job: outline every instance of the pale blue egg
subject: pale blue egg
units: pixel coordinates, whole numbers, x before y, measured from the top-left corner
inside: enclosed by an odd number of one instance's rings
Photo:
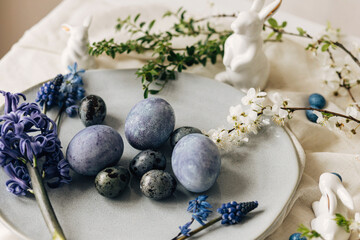
[[[213,141],[212,141],[207,137],[201,134],[196,133],[184,136],[176,145],[172,154],[172,168],[177,179],[186,189],[192,192],[203,192],[211,188],[216,181],[220,172],[221,164],[221,157],[218,148]]]

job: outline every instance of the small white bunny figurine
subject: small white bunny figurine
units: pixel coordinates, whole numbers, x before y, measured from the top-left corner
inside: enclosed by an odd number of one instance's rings
[[[62,29],[70,33],[70,36],[67,45],[62,54],[62,63],[67,70],[67,66],[72,65],[77,62],[80,68],[89,69],[96,68],[96,64],[93,56],[88,55],[88,30],[90,26],[92,18],[88,16],[84,21],[82,26],[71,26],[67,24],[62,24]]]
[[[264,90],[269,74],[269,64],[263,50],[263,41],[261,34],[264,22],[269,17],[280,7],[282,0],[276,0],[264,8],[263,7],[265,0],[255,0],[250,11],[240,12],[236,20],[231,24],[231,28],[234,32],[225,42],[223,62],[227,71],[219,73],[215,77],[216,80],[229,84],[239,89],[259,88]]]
[[[350,233],[347,233],[342,227],[338,226],[335,220],[335,214],[339,213],[345,216],[346,214],[346,209],[344,206],[352,210],[354,209],[353,199],[344,187],[342,183],[342,179],[340,175],[336,173],[324,173],[320,176],[319,185],[320,191],[322,196],[320,200],[313,203],[312,206],[316,218],[311,221],[311,228],[321,234],[325,240],[346,240],[350,238]],[[337,195],[343,204],[338,204]]]

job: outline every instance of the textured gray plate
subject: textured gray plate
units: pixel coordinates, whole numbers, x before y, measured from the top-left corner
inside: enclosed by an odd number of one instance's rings
[[[293,194],[300,176],[298,157],[291,140],[283,128],[275,126],[267,126],[257,135],[251,137],[250,142],[234,151],[223,155],[221,173],[215,185],[204,194],[209,195],[209,201],[215,208],[221,204],[232,200],[241,201],[259,200],[259,207],[241,224],[228,227],[221,227],[217,224],[199,234],[194,238],[221,239],[226,235],[226,239],[252,239],[263,238],[264,234],[271,228],[283,211]],[[93,178],[75,175],[72,183],[59,189],[49,189],[49,196],[67,237],[71,240],[112,239],[170,239],[178,233],[178,227],[188,221],[191,216],[186,210],[188,201],[198,196],[188,192],[179,186],[173,197],[164,201],[153,201],[141,195],[138,180],[132,178],[129,188],[117,199],[106,199],[97,193],[93,183]],[[225,126],[229,107],[239,103],[243,94],[233,88],[206,78],[182,73],[177,81],[171,81],[158,96],[164,98],[173,106],[176,116],[176,127],[187,125],[207,130],[221,125]],[[118,165],[127,166],[129,161],[138,151],[130,147],[124,137],[124,122],[131,107],[143,97],[140,82],[135,76],[134,70],[98,70],[87,72],[84,76],[85,87],[88,94],[100,95],[107,103],[108,115],[105,123],[118,130],[124,138],[125,152]],[[33,197],[16,197],[7,192],[4,185],[7,179],[6,175],[1,169],[0,174],[0,217],[5,224],[21,235],[34,240],[51,239],[35,201]],[[65,117],[61,126],[60,139],[65,150],[68,143],[77,132],[84,128],[79,119],[72,119]],[[25,92],[30,101],[34,100],[38,85]],[[167,170],[171,172],[169,145],[162,149],[167,153],[168,165]],[[53,117],[56,111],[50,113]],[[207,237],[202,237],[205,231]]]

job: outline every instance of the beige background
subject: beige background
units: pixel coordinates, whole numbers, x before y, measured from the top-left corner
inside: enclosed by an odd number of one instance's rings
[[[334,26],[341,27],[344,33],[355,35],[360,37],[360,28],[358,28],[356,23],[360,23],[360,16],[358,13],[360,10],[360,0],[300,0],[283,0],[282,11],[286,11],[300,17],[324,24],[328,21],[332,22]],[[0,58],[9,51],[12,45],[22,36],[24,32],[44,17],[49,12],[62,1],[60,0],[0,0]],[[247,2],[251,0],[243,0]]]
[[[304,175],[296,196],[296,203],[280,228],[270,239],[287,239],[290,234],[294,232],[300,222],[308,225],[313,216],[310,207],[312,201],[318,200],[320,196],[317,185],[318,178],[321,172],[336,170],[341,173],[347,173],[343,176],[350,192],[357,204],[355,208],[359,209],[360,189],[359,177],[360,169],[358,150],[359,139],[349,139],[336,134],[307,121],[302,113],[298,113],[297,118],[293,119],[290,126],[307,153],[307,163]],[[56,27],[65,19],[72,18],[72,22],[79,22],[82,16],[76,16],[75,12],[84,14],[90,10],[99,17],[107,10],[107,6],[98,6],[94,9],[84,5],[106,2],[117,2],[121,6],[132,1],[126,0],[68,0],[66,5],[50,18],[47,18],[48,22],[37,26],[18,46],[13,48],[12,52],[0,62],[0,87],[9,90],[15,89],[19,90],[24,89],[60,72],[58,60],[60,56],[44,51],[36,50],[39,45],[48,50],[66,44],[64,39],[59,39],[61,35],[57,35]],[[308,94],[320,88],[320,81],[315,81],[318,72],[315,64],[307,64],[311,60],[310,56],[304,54],[303,45],[296,45],[296,39],[289,39],[286,51],[283,45],[274,45],[272,62],[274,71],[269,84],[269,91],[274,90],[279,91],[292,99],[296,107],[305,105]],[[344,32],[360,36],[359,21],[360,0],[285,0],[280,12],[288,12],[301,17],[324,24],[329,20],[336,26],[341,26]],[[7,51],[10,47],[23,33],[27,29],[38,21],[60,1],[50,0],[0,0],[0,50]],[[142,62],[127,58],[117,64],[119,68],[136,67]],[[14,240],[15,236],[0,225],[0,240]],[[233,2],[235,6],[240,2],[250,2],[250,0],[215,0],[220,7],[229,9],[236,8],[230,4],[221,7],[220,2]],[[103,26],[101,22],[96,26],[92,26],[98,30],[92,32],[95,37],[108,33],[99,29]],[[146,16],[159,15],[159,8],[147,9],[142,8],[142,11],[152,12]],[[106,20],[119,13],[126,14],[131,12],[121,12],[114,8],[111,15],[106,14]],[[199,4],[193,0],[187,2],[186,8]],[[42,38],[42,31],[48,31],[50,38]],[[333,103],[329,102],[329,108],[340,111]],[[108,66],[103,57],[100,61],[101,67]],[[37,59],[37,64],[28,64],[33,60],[35,55]],[[183,0],[175,2],[178,5],[182,5]],[[69,8],[78,2],[78,7]],[[283,59],[276,62],[276,56]],[[297,56],[297,61],[293,61],[293,56]],[[313,32],[320,32],[316,28]],[[49,24],[51,19],[54,24]],[[327,97],[329,101],[335,101]],[[133,12],[139,10],[134,8]],[[168,6],[172,3],[168,1]],[[102,7],[103,11],[98,10]]]
[[[60,0],[0,0],[0,58],[7,52],[8,52],[13,44],[22,36],[25,31],[31,27],[45,16],[57,5],[62,1]]]

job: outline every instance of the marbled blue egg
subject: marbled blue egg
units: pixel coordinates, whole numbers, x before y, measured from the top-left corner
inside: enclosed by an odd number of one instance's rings
[[[317,108],[320,109],[324,108],[326,104],[326,102],[325,98],[321,95],[317,93],[314,93],[310,95],[308,100],[311,107]]]
[[[148,98],[137,103],[131,110],[126,118],[125,127],[125,135],[130,145],[135,148],[140,150],[151,149],[156,149],[165,143],[174,129],[175,123],[175,117],[174,110],[168,102],[160,98]]]
[[[90,176],[94,176],[103,169],[110,166],[114,166],[120,159],[124,150],[124,144],[121,136],[116,130],[108,126],[102,125],[93,125],[82,130],[76,134],[70,142],[67,148],[66,157],[72,169],[77,173]]]
[[[316,123],[318,118],[318,117],[314,112],[313,110],[306,110],[306,117],[307,117],[309,121]]]
[[[301,237],[301,233],[296,233],[292,234],[289,238],[289,240],[307,240],[307,238],[305,237]]]
[[[221,164],[221,157],[217,146],[207,137],[201,134],[196,133],[184,136],[176,145],[172,154],[172,168],[177,179],[186,189],[192,192],[203,192],[211,188],[216,181],[220,172]]]

